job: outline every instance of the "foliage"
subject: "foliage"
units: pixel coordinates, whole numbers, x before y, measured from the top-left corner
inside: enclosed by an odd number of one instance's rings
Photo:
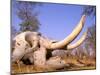
[[[88,16],[93,15],[91,16],[96,16],[96,7],[94,6],[84,6],[83,9],[83,13],[81,14],[86,14]]]
[[[11,34],[12,34],[11,37],[13,38],[17,33],[17,32],[16,28],[12,25],[11,28],[12,29]]]
[[[22,21],[20,25],[20,31],[28,31],[26,30],[33,31],[37,31],[39,29],[39,25],[40,25],[39,21],[37,17],[38,14],[35,9],[37,4],[39,3],[30,2],[22,1],[17,1],[15,2],[16,14]]]
[[[91,55],[89,56],[95,58],[96,54],[95,56],[96,52],[96,26],[94,25],[88,28],[88,34],[85,42],[85,46],[87,50],[91,49],[89,53]]]
[[[95,47],[96,41],[96,26],[94,25],[90,27],[89,26],[88,31],[87,40],[90,40],[93,44]]]
[[[95,58],[96,54],[95,56],[96,52],[96,26],[95,21],[93,25],[92,23],[92,26],[88,28],[88,32],[86,40],[84,45],[86,49],[89,56]],[[94,6],[84,6],[83,9],[83,13],[81,14],[86,14],[87,16],[91,16],[95,17],[96,15],[96,7]]]

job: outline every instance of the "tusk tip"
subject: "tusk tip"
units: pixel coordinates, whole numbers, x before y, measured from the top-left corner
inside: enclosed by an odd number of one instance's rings
[[[86,15],[84,15],[86,14],[82,15],[82,23],[84,23],[86,19]]]

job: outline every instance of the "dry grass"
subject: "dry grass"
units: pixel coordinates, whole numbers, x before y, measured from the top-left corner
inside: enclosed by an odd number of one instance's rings
[[[33,65],[27,65],[21,64],[20,66],[20,70],[17,64],[12,64],[12,74],[21,73],[31,73],[44,72],[48,72],[61,71],[67,71],[80,70],[89,70],[96,69],[96,64],[95,60],[91,59],[83,58],[85,59],[79,59],[75,57],[68,57],[66,58],[65,56],[64,60],[67,62],[65,63],[70,65],[62,69],[56,70],[52,69],[44,68],[46,66],[42,67],[37,67]]]

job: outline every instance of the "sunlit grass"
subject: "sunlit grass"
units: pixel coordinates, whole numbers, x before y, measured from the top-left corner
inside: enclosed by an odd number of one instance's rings
[[[66,57],[68,58],[64,57],[65,62],[66,60],[66,65],[67,63],[70,65],[61,69],[56,70],[54,69],[48,68],[50,69],[46,68],[44,67],[46,66],[42,67],[37,67],[33,65],[30,65],[20,64],[20,68],[19,69],[18,64],[12,64],[12,73],[15,73],[13,74],[18,73],[31,73],[44,72],[48,72],[61,71],[70,71],[83,70],[92,70],[96,69],[96,64],[95,60],[87,59],[88,58],[83,59],[79,59],[75,57]],[[81,64],[80,65],[80,63],[81,63]],[[81,65],[82,64],[84,65]]]

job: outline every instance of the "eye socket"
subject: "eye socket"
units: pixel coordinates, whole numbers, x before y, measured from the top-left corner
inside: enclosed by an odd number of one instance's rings
[[[27,47],[30,45],[26,44],[26,48]]]
[[[25,47],[25,50],[27,50],[27,47]]]
[[[20,43],[18,43],[16,44],[20,46]]]
[[[16,48],[12,47],[12,51],[13,50]]]
[[[61,60],[60,63],[62,63]]]

